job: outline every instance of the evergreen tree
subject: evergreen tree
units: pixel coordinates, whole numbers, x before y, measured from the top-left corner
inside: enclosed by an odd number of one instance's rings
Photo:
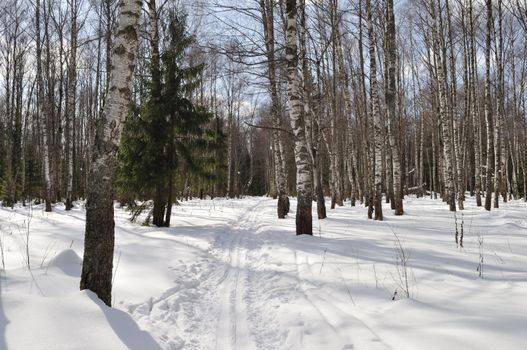
[[[213,180],[216,166],[215,151],[224,147],[225,139],[220,127],[213,120],[213,115],[204,108],[193,103],[191,97],[199,85],[203,64],[186,65],[186,50],[194,43],[194,39],[187,31],[185,14],[173,11],[168,14],[164,51],[161,55],[159,79],[151,79],[146,96],[142,96],[140,105],[133,106],[122,139],[120,156],[121,164],[119,175],[119,185],[121,197],[131,204],[135,198],[144,200],[153,199],[152,222],[157,226],[169,226],[176,182],[176,177],[180,177],[185,170],[186,181],[190,175],[195,175],[202,180]],[[158,69],[154,66],[151,70],[154,76]],[[140,206],[139,212],[145,208]],[[134,216],[138,214],[137,209]]]

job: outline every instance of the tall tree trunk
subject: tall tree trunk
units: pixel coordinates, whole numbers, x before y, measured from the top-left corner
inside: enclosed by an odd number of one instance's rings
[[[44,157],[43,161],[44,165],[44,172],[45,202],[46,202],[45,209],[47,212],[51,212],[51,201],[52,195],[51,178],[49,142],[50,137],[49,128],[49,104],[48,100],[44,95],[45,88],[44,75],[42,64],[42,41],[40,31],[40,0],[36,0],[35,19],[37,61],[37,98],[38,110],[40,118],[42,133],[42,146]]]
[[[171,217],[172,208],[173,202],[174,181],[173,180],[174,176],[171,172],[171,174],[169,174],[169,179],[168,188],[166,209],[164,225],[166,227],[170,227]],[[202,199],[204,198],[199,198]]]
[[[156,180],[158,181],[155,186],[155,192],[153,200],[152,220],[152,224],[158,227],[162,227],[165,226],[165,221],[164,221],[166,205],[166,187],[163,182],[164,178]]]
[[[403,197],[401,179],[401,169],[399,151],[395,136],[396,132],[394,122],[395,121],[396,107],[396,33],[394,12],[393,5],[393,0],[386,0],[386,46],[387,50],[386,54],[387,65],[388,87],[386,93],[386,97],[388,124],[388,128],[390,149],[392,153],[393,171],[393,178],[394,196],[393,200],[395,205],[395,215],[403,215]],[[419,187],[419,178],[416,183]],[[417,148],[417,144],[414,146]]]
[[[44,95],[45,87],[43,74],[44,75],[42,64],[42,44],[40,30],[40,22],[41,18],[40,13],[40,0],[37,0],[35,13],[36,19],[36,38],[37,72],[37,84],[38,90],[37,95],[37,99],[39,107],[40,118],[42,133],[42,143],[44,159],[43,158],[44,172],[45,198],[45,212],[51,212],[52,190],[51,165],[50,162],[50,134],[49,130],[50,110],[50,106],[49,99]]]
[[[339,30],[335,38],[337,47],[336,53],[338,60],[340,85],[341,85],[343,89],[345,114],[347,129],[347,140],[346,145],[347,149],[346,162],[348,177],[351,187],[351,205],[355,207],[355,203],[357,196],[357,182],[356,178],[357,174],[357,159],[355,151],[355,144],[353,132],[353,115],[350,88],[350,81],[348,72],[344,63],[344,55],[341,40],[341,35]]]
[[[371,99],[370,101],[374,127],[374,160],[375,158],[374,169],[375,173],[374,180],[374,191],[373,204],[375,212],[375,220],[383,220],[382,207],[382,161],[383,139],[382,141],[383,131],[382,122],[380,113],[378,92],[377,83],[376,54],[376,42],[373,24],[371,4],[371,0],[366,0],[366,8],[368,29],[370,65],[370,91]]]
[[[302,10],[300,16],[300,33],[299,37],[300,43],[300,54],[302,75],[303,107],[306,135],[306,141],[312,169],[315,194],[317,206],[317,216],[319,220],[327,218],[325,202],[322,183],[322,171],[321,156],[318,148],[320,143],[318,139],[320,134],[318,115],[318,109],[313,106],[313,84],[311,76],[311,70],[307,55],[307,34],[306,11],[305,0],[301,0]],[[317,77],[320,77],[320,70],[317,65]],[[318,98],[321,99],[320,92]],[[317,87],[320,88],[320,83]]]
[[[311,211],[312,203],[312,172],[305,132],[305,123],[302,112],[303,108],[302,100],[301,83],[298,70],[297,29],[297,4],[296,0],[286,0],[287,25],[286,36],[286,46],[287,82],[288,104],[292,129],[294,134],[295,148],[295,161],[297,169],[297,201],[296,224],[296,231],[297,235],[304,234],[312,235],[312,215]]]
[[[481,124],[478,112],[477,95],[476,89],[477,77],[476,54],[474,23],[473,6],[472,0],[469,2],[469,16],[470,38],[470,71],[471,69],[470,86],[471,111],[473,126],[474,140],[475,170],[474,168],[475,179],[475,188],[476,204],[478,207],[482,206],[481,196],[482,180],[481,167],[482,169],[481,134]]]
[[[504,94],[505,92],[503,54],[503,30],[502,25],[503,21],[502,2],[498,0],[497,5],[498,14],[497,15],[497,29],[494,27],[495,47],[496,69],[496,106],[495,133],[494,137],[495,165],[495,188],[494,207],[499,208],[499,195],[501,193],[506,203],[507,171],[505,164],[507,160],[507,151],[504,140],[504,133],[503,129],[505,114],[505,107]]]
[[[150,121],[156,125],[162,125],[166,116],[163,115],[158,107],[161,103],[161,98],[162,90],[160,61],[159,44],[158,15],[155,0],[149,0],[147,3],[149,12],[150,30],[150,34],[151,60],[150,64],[151,82],[150,96],[151,100],[151,107],[154,112]],[[165,226],[165,213],[167,202],[166,184],[167,180],[166,176],[158,176],[156,180],[153,211],[152,216],[152,223],[159,227]],[[165,157],[159,157],[161,162],[165,162]],[[157,151],[164,154],[164,148]]]
[[[456,189],[459,209],[463,211],[465,196],[464,198],[465,188],[463,179],[462,164],[461,135],[461,130],[459,112],[456,95],[457,94],[456,73],[456,63],[454,53],[454,44],[451,21],[451,14],[449,4],[449,0],[445,0],[445,7],[446,13],[449,50],[450,76],[450,87],[451,89],[449,101],[449,114],[451,121],[448,126],[452,125],[452,134],[451,132],[454,155],[453,160],[455,165],[454,168]],[[445,57],[444,60],[446,62]]]
[[[493,123],[493,119],[491,102],[490,81],[490,65],[491,43],[491,38],[493,25],[492,10],[492,0],[486,0],[487,17],[486,26],[487,31],[486,34],[485,57],[485,111],[485,115],[487,134],[487,146],[486,169],[486,186],[485,209],[489,211],[491,210],[492,195],[493,189],[493,182],[490,176],[493,174],[494,160],[494,153],[493,134],[494,130]]]
[[[104,109],[104,121],[96,138],[90,170],[88,193],[86,208],[86,226],[83,264],[80,285],[81,290],[88,289],[96,293],[99,298],[107,305],[111,305],[112,276],[114,245],[114,210],[113,206],[114,192],[114,184],[118,147],[124,122],[128,113],[128,107],[131,95],[132,77],[135,66],[135,57],[138,45],[138,27],[142,4],[141,0],[122,0],[119,5],[119,17],[115,40],[111,55],[111,66],[108,92]]]
[[[272,121],[274,129],[272,133],[273,150],[277,191],[278,195],[277,213],[279,218],[285,218],[288,212],[287,180],[282,160],[281,133],[279,130],[281,128],[279,99],[276,75],[275,45],[274,42],[274,2],[269,0],[260,0],[260,5],[264,30],[264,34],[268,69],[268,75],[271,97],[271,109]]]
[[[444,197],[449,205],[451,212],[456,210],[454,177],[453,144],[451,125],[448,115],[448,108],[447,87],[445,71],[445,47],[441,36],[442,30],[442,17],[440,5],[438,0],[437,7],[433,4],[435,14],[434,17],[434,53],[437,66],[437,81],[439,96],[439,114],[440,116],[443,140],[443,147],[444,167],[443,166],[445,181],[445,186]]]
[[[67,180],[66,199],[66,210],[70,210],[72,206],[73,178],[73,151],[74,147],[73,132],[75,119],[76,107],[75,103],[76,99],[76,88],[77,76],[76,69],[77,41],[77,19],[78,11],[77,0],[70,0],[71,22],[70,53],[68,69],[68,79],[66,105],[66,143],[65,147],[66,151]]]

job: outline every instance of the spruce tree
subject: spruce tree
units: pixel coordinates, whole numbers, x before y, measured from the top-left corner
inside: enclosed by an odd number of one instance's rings
[[[168,14],[165,36],[164,50],[161,55],[159,72],[155,66],[150,70],[153,76],[149,83],[146,96],[142,96],[139,105],[133,105],[122,139],[120,157],[121,162],[119,184],[121,197],[131,204],[135,198],[143,200],[153,199],[152,223],[157,226],[169,226],[176,178],[184,170],[206,180],[213,180],[216,167],[214,153],[226,142],[221,129],[213,121],[213,115],[201,106],[197,106],[192,100],[192,96],[199,85],[204,64],[189,64],[186,55],[195,38],[187,33],[186,14],[173,11]],[[158,71],[160,75],[158,80],[155,76]],[[146,207],[141,206],[140,211]]]

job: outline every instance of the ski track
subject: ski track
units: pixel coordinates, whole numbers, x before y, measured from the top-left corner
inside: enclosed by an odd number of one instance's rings
[[[278,262],[278,266],[285,265],[292,267],[292,271],[277,271],[265,265],[261,260],[274,259],[261,249],[266,244],[272,244],[266,249],[277,249],[278,242],[270,243],[265,230],[259,230],[261,224],[260,219],[268,208],[263,206],[266,201],[258,201],[253,205],[241,211],[218,231],[208,252],[201,254],[199,261],[187,265],[183,262],[174,268],[177,278],[174,282],[176,286],[167,290],[161,295],[142,304],[129,306],[128,310],[144,328],[154,335],[163,349],[171,350],[180,349],[252,350],[259,349],[291,349],[304,344],[309,336],[317,336],[305,327],[305,322],[316,321],[320,327],[317,331],[333,335],[344,349],[391,349],[374,330],[350,310],[349,301],[344,307],[322,291],[324,286],[315,284],[316,276],[312,270],[308,255],[290,248],[280,247],[291,253],[288,261]],[[280,318],[273,314],[269,315],[264,306],[270,304],[281,305],[289,303],[300,305],[301,311],[295,316],[298,322],[298,330],[285,330],[280,327]],[[264,287],[269,293],[262,291],[262,280],[267,282]],[[287,344],[283,343],[292,337],[298,339]]]
[[[366,220],[363,208],[339,208],[322,222],[313,221],[320,228],[315,236],[295,236],[295,212],[282,220],[276,219],[276,202],[269,198],[248,197],[241,200],[189,201],[174,209],[178,226],[169,228],[143,227],[130,223],[126,211],[116,210],[116,233],[124,259],[118,276],[120,283],[113,285],[120,298],[113,300],[116,307],[131,314],[137,325],[123,313],[94,307],[95,295],[77,292],[80,273],[83,209],[67,213],[60,207],[53,213],[45,213],[41,205],[33,213],[22,207],[0,210],[3,245],[9,267],[2,276],[2,307],[0,321],[4,320],[6,349],[39,348],[73,348],[88,344],[95,349],[129,349],[196,350],[326,350],[443,349],[524,350],[527,306],[524,301],[527,279],[525,272],[526,238],[525,202],[515,201],[489,213],[476,207],[474,199],[461,217],[465,219],[465,246],[462,250],[453,243],[455,218],[440,201],[409,199],[404,219],[388,213],[386,223]],[[410,258],[411,298],[395,298],[394,289],[400,291],[395,233],[400,237]],[[31,216],[31,263],[34,268],[28,273],[23,261],[27,224]],[[29,338],[24,336],[24,321],[31,312],[37,319],[32,326],[37,332]],[[477,271],[484,257],[484,278],[479,278]],[[74,310],[88,311],[87,306],[94,309],[81,318]],[[85,318],[91,326],[75,326]],[[98,333],[76,331],[95,327]],[[46,321],[48,314],[59,315]]]
[[[186,265],[182,262],[175,270],[178,278],[175,282],[177,286],[169,289],[160,296],[138,305],[129,306],[128,310],[142,326],[148,329],[158,340],[162,348],[167,350],[184,349],[257,349],[249,329],[246,304],[247,265],[247,244],[256,224],[258,212],[257,208],[262,203],[258,202],[253,206],[244,210],[224,225],[224,229],[219,231],[208,253],[202,257],[200,261],[191,265]]]
[[[249,330],[246,301],[245,297],[247,280],[247,255],[249,235],[252,235],[251,231],[256,224],[259,202],[256,205],[243,212],[229,230],[228,235],[230,238],[227,248],[228,260],[224,275],[220,280],[217,287],[220,291],[220,314],[217,323],[217,331],[215,349],[219,350],[226,349],[256,349],[256,347]]]

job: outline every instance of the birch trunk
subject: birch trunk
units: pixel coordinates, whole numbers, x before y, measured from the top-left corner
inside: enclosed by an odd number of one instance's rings
[[[469,7],[470,44],[470,66],[471,70],[470,85],[471,113],[473,125],[474,139],[475,169],[475,188],[476,204],[478,207],[482,206],[481,194],[482,182],[481,166],[482,164],[481,139],[481,125],[478,110],[476,86],[477,76],[475,37],[474,25],[473,4],[470,0]]]
[[[371,99],[370,101],[373,121],[374,145],[374,180],[373,189],[374,195],[373,199],[374,215],[374,220],[383,220],[382,207],[382,156],[383,142],[382,137],[383,133],[382,129],[383,129],[379,106],[379,102],[377,82],[376,51],[376,42],[373,24],[371,4],[371,0],[366,0],[366,7],[368,31],[369,45],[370,73],[370,91]]]
[[[465,190],[464,185],[462,167],[461,169],[462,159],[462,152],[460,142],[461,136],[459,111],[456,96],[457,92],[456,75],[456,63],[454,55],[454,46],[451,21],[451,14],[449,6],[449,1],[445,0],[445,5],[447,25],[449,48],[450,76],[451,93],[450,94],[449,112],[451,123],[449,123],[449,128],[452,124],[452,136],[454,156],[453,158],[455,175],[455,182],[457,190],[457,196],[459,209],[463,211],[464,205],[464,194]]]
[[[395,133],[396,95],[396,33],[394,12],[393,5],[393,0],[386,0],[386,32],[387,50],[386,54],[388,83],[386,94],[388,125],[389,143],[392,154],[393,172],[393,179],[395,215],[403,215],[404,212],[402,199],[403,199],[401,180],[401,170],[399,150],[395,137]],[[419,187],[419,178],[416,183]]]
[[[357,159],[355,152],[355,147],[353,131],[353,115],[350,88],[350,81],[348,73],[344,63],[344,57],[340,32],[337,27],[336,43],[337,47],[336,53],[338,58],[339,76],[339,80],[343,90],[344,99],[345,115],[347,126],[347,157],[346,155],[348,177],[351,187],[351,205],[355,207],[355,201],[357,197],[356,171]]]
[[[37,75],[37,101],[39,107],[38,109],[40,116],[39,120],[41,122],[43,155],[45,195],[45,212],[51,212],[51,204],[52,192],[50,166],[49,137],[49,130],[48,126],[49,120],[49,105],[48,100],[44,95],[45,86],[44,81],[42,63],[42,44],[40,30],[40,0],[36,0],[36,7],[35,15],[36,25],[36,41]]]
[[[512,21],[510,26],[511,38],[511,56],[513,57],[511,60],[511,67],[512,75],[511,79],[512,85],[512,93],[513,115],[513,121],[512,140],[510,146],[513,154],[512,158],[512,184],[514,200],[519,198],[518,176],[519,174],[519,168],[518,164],[521,162],[520,157],[521,153],[519,147],[519,133],[517,129],[517,119],[520,114],[518,106],[518,96],[516,84],[516,69],[514,57],[514,39]]]
[[[76,71],[77,67],[76,63],[77,47],[77,0],[70,1],[71,17],[70,55],[68,69],[68,79],[66,105],[66,156],[67,178],[66,200],[65,209],[70,211],[72,207],[73,177],[73,148],[74,150],[73,129],[75,120],[76,108],[75,102],[76,100],[76,88],[77,76]]]
[[[496,106],[495,135],[494,133],[495,169],[495,185],[494,208],[499,208],[499,196],[501,192],[506,202],[506,177],[507,170],[505,166],[507,151],[504,142],[503,133],[503,127],[505,114],[504,97],[504,77],[503,54],[503,35],[502,24],[503,20],[502,7],[502,2],[498,0],[497,5],[498,14],[497,15],[497,31],[494,27],[495,47],[496,71],[496,91],[497,97]]]
[[[320,137],[322,134],[319,127],[319,122],[317,117],[320,113],[319,111],[322,104],[322,89],[321,84],[317,84],[317,102],[313,109],[311,114],[312,118],[311,127],[311,143],[310,147],[313,160],[313,169],[315,189],[317,204],[317,214],[319,219],[323,219],[327,217],[322,181],[322,158],[319,149],[321,144]],[[317,60],[316,73],[317,81],[321,81],[321,75],[320,62]],[[310,75],[308,70],[309,66],[305,62],[304,78],[304,82],[306,82]]]
[[[438,2],[436,15],[434,15],[434,48],[434,52],[437,70],[437,81],[439,96],[439,112],[441,123],[441,128],[444,144],[443,143],[444,171],[444,179],[445,189],[444,193],[446,201],[449,205],[451,211],[456,211],[455,196],[454,177],[453,146],[451,125],[448,116],[448,107],[447,88],[445,70],[444,46],[441,35],[442,31],[440,7]]]
[[[306,11],[305,0],[301,0],[302,11],[300,17],[300,53],[302,69],[302,85],[304,97],[303,102],[305,123],[306,137],[312,168],[315,196],[317,204],[317,216],[319,220],[327,218],[326,209],[322,184],[321,157],[318,148],[320,143],[318,139],[320,134],[318,116],[318,111],[313,105],[313,84],[311,74],[311,69],[308,60],[306,42],[307,38]],[[318,90],[318,98],[321,99],[321,94]],[[321,73],[317,65],[317,74]],[[320,83],[318,87],[320,90]]]
[[[103,121],[95,142],[90,170],[89,185],[87,192],[86,215],[86,226],[83,265],[80,286],[81,290],[88,289],[96,293],[99,298],[107,305],[111,305],[112,274],[114,246],[114,217],[113,212],[114,184],[117,152],[123,126],[127,115],[131,94],[132,80],[138,43],[138,27],[142,4],[141,0],[122,0],[119,4],[119,17],[115,40],[111,55],[109,86],[105,104]]]
[[[487,145],[486,168],[486,187],[485,208],[487,211],[491,211],[492,194],[493,190],[493,183],[490,177],[493,172],[494,160],[493,129],[493,121],[490,88],[490,64],[491,42],[491,35],[493,26],[492,9],[492,0],[486,0],[487,17],[486,26],[487,31],[486,34],[485,57],[485,111],[485,115],[487,134]]]
[[[276,68],[274,36],[274,6],[273,1],[265,0],[260,0],[260,5],[262,16],[262,21],[264,29],[264,33],[268,70],[268,77],[271,96],[271,108],[272,120],[274,129],[272,135],[274,163],[275,167],[276,184],[278,195],[278,199],[277,212],[278,218],[285,218],[289,210],[288,205],[289,200],[287,196],[287,181],[282,160],[282,148],[280,144],[281,134],[279,130],[281,128],[279,99],[276,75]]]
[[[305,122],[303,118],[302,108],[301,83],[298,70],[297,29],[297,4],[296,0],[286,0],[286,7],[287,20],[286,39],[287,87],[289,113],[295,142],[295,161],[297,169],[297,174],[296,178],[297,186],[297,201],[296,224],[296,231],[297,235],[304,234],[312,235],[312,215],[311,211],[312,203],[312,172],[305,132]]]

